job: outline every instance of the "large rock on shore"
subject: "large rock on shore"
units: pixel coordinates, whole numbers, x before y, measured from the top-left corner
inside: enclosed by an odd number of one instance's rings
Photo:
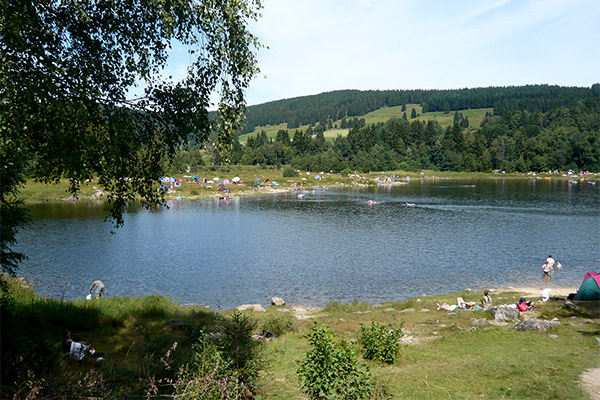
[[[237,310],[242,311],[249,310],[249,309],[253,310],[257,312],[266,312],[266,311],[262,306],[261,304],[245,304],[237,307]]]
[[[271,305],[278,306],[284,306],[286,303],[282,298],[278,297],[272,297],[271,300]]]
[[[494,316],[495,321],[500,321],[504,322],[509,321],[518,321],[519,319],[520,311],[517,309],[510,306],[505,305],[501,305],[493,309],[492,312]]]

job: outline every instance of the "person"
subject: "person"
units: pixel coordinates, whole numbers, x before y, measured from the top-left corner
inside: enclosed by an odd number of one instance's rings
[[[547,259],[545,264],[552,270],[554,268],[555,262],[554,257],[553,259],[552,255],[549,255]]]
[[[95,297],[95,298],[99,298],[103,296],[105,292],[105,287],[103,282],[98,279],[95,279],[92,284],[89,290],[89,295]]]
[[[88,348],[88,346],[81,340],[81,336],[77,333],[72,340],[71,343],[69,354],[71,357],[81,362],[85,355],[85,353]]]
[[[549,255],[546,261],[542,266],[542,270],[544,274],[544,277],[548,277],[552,271],[554,267],[555,263],[555,261],[552,256],[553,255]]]
[[[486,290],[484,291],[484,295],[482,299],[482,307],[484,308],[493,306],[492,305],[492,300],[490,296],[489,297],[489,292],[490,291]]]
[[[560,271],[562,267],[562,265],[560,261],[557,261],[556,265],[557,269],[557,271]]]
[[[71,337],[71,333],[69,329],[65,329],[63,332],[64,339],[61,343],[62,351],[63,354],[68,355],[70,354],[71,346],[71,344],[73,341]]]

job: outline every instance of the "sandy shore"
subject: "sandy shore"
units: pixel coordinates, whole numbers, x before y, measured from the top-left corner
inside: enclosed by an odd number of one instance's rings
[[[521,293],[527,297],[535,297],[539,296],[546,287],[506,287],[508,288],[495,289],[494,292],[497,293],[512,292],[516,292]],[[551,291],[550,293],[550,297],[567,297],[571,293],[577,293],[577,287],[550,287]]]

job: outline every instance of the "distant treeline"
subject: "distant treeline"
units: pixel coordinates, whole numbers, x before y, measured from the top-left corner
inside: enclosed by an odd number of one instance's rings
[[[284,165],[303,170],[340,172],[346,170],[371,171],[405,169],[411,170],[424,169],[463,171],[489,171],[493,170],[518,171],[579,170],[600,171],[600,109],[598,93],[593,98],[589,89],[565,89],[565,93],[587,91],[584,96],[548,111],[504,110],[500,115],[487,113],[477,130],[467,130],[459,112],[455,112],[454,124],[445,130],[434,120],[423,122],[417,120],[393,119],[373,125],[365,125],[363,120],[354,120],[354,125],[347,136],[339,136],[332,142],[327,142],[323,134],[324,127],[320,124],[313,128],[293,131],[280,130],[275,139],[269,139],[265,132],[249,138],[244,148],[236,139],[231,156],[231,162],[250,165]],[[561,90],[539,85],[538,90]]]
[[[343,90],[270,102],[248,107],[246,125],[241,133],[253,132],[256,127],[283,123],[287,123],[288,129],[294,129],[300,126],[319,123],[325,126],[330,121],[336,121],[346,117],[356,117],[384,107],[400,106],[407,104],[420,104],[423,108],[423,112],[440,111],[448,112],[458,110],[481,108],[494,108],[494,115],[502,116],[509,111],[519,110],[531,113],[546,112],[570,104],[573,100],[597,97],[600,92],[600,84],[594,84],[591,88],[579,87],[567,87],[544,85],[536,85],[445,90],[373,90],[369,91]]]

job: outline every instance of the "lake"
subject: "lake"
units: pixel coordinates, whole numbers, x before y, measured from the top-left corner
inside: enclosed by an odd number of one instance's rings
[[[20,268],[19,275],[33,280],[39,293],[57,298],[83,298],[93,278],[105,281],[108,296],[139,296],[153,294],[169,296],[182,303],[206,304],[214,308],[228,309],[246,303],[270,304],[271,296],[283,297],[289,304],[324,305],[331,301],[349,302],[355,299],[372,303],[401,300],[425,294],[440,294],[469,288],[478,289],[528,285],[543,287],[541,266],[550,253],[565,266],[560,272],[554,272],[550,286],[579,286],[586,272],[598,270],[600,255],[600,187],[560,180],[522,179],[475,179],[471,180],[413,180],[407,185],[338,190],[314,190],[301,200],[293,193],[235,198],[230,201],[207,200],[170,202],[169,207],[152,212],[137,209],[126,216],[125,225],[111,234],[112,224],[104,221],[105,211],[91,203],[49,203],[31,206],[32,222],[18,234],[18,249],[30,257]],[[405,202],[415,203],[415,207],[404,207]]]

